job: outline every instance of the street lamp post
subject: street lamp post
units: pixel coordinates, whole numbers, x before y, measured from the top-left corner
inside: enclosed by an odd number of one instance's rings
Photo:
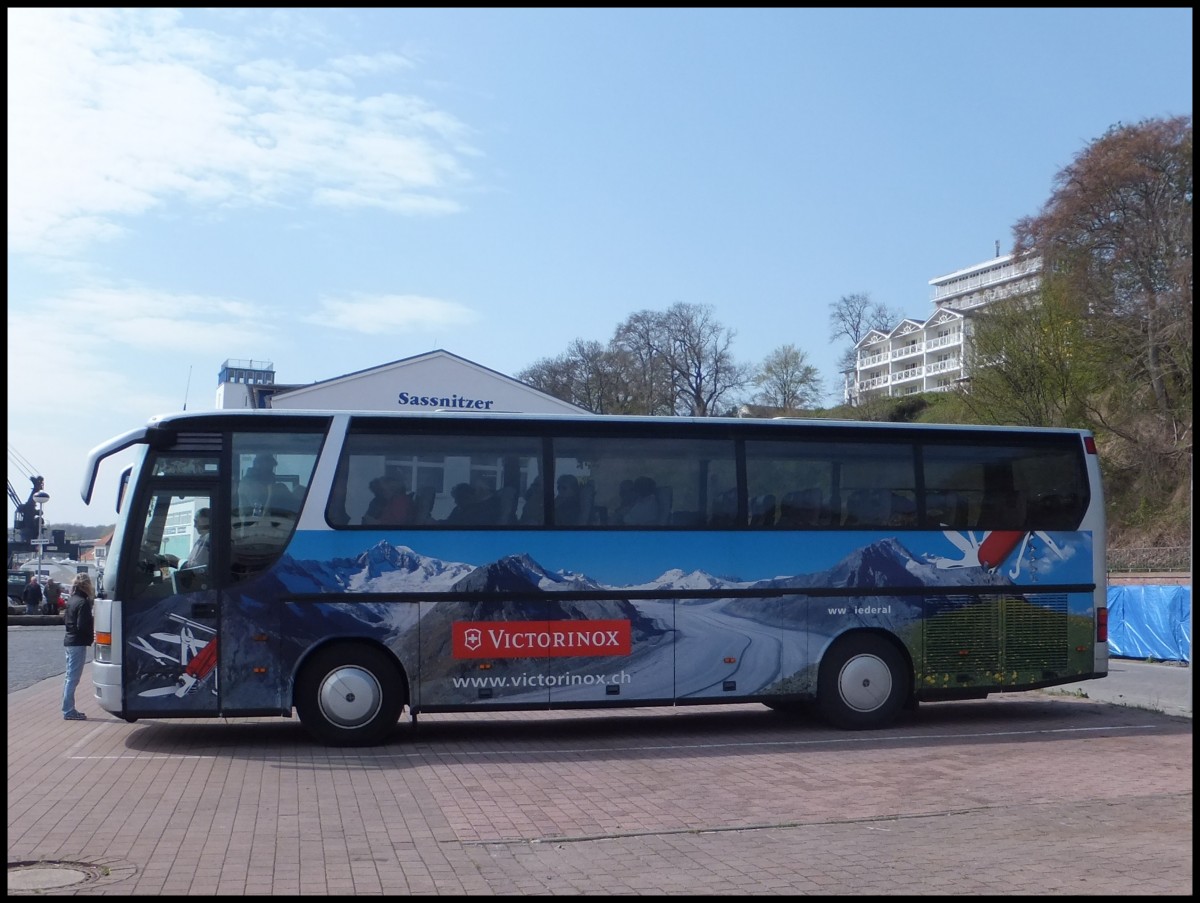
[[[32,498],[37,506],[38,528],[38,564],[37,575],[39,584],[41,584],[41,577],[45,542],[44,533],[44,524],[43,505],[51,499],[49,493],[43,490],[38,490],[32,494]]]

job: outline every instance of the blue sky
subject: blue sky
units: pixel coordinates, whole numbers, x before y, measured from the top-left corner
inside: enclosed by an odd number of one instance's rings
[[[9,8],[8,15],[8,479],[24,498],[31,469],[46,476],[48,521],[99,524],[113,521],[108,484],[89,508],[77,495],[87,450],[161,412],[212,408],[220,365],[231,358],[273,362],[279,383],[307,383],[442,348],[510,376],[580,339],[605,342],[631,313],[683,303],[712,306],[716,319],[735,332],[733,355],[754,365],[784,343],[798,346],[832,387],[841,346],[829,341],[829,305],[854,292],[921,320],[932,314],[929,280],[1010,250],[1012,225],[1046,204],[1056,174],[1113,124],[1192,113],[1192,9],[747,9],[402,9],[62,10]]]

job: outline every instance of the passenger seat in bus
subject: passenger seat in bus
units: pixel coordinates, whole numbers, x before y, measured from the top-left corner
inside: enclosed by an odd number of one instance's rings
[[[776,498],[774,494],[763,494],[752,498],[750,504],[750,514],[749,525],[753,527],[758,526],[773,526],[776,518]]]
[[[780,503],[780,514],[775,526],[783,527],[815,527],[820,525],[821,509],[821,490],[816,487],[802,490],[793,490],[783,496]]]
[[[496,491],[499,498],[499,508],[498,525],[509,525],[516,522],[516,508],[518,495],[517,488],[511,485],[505,485]]]
[[[718,494],[713,503],[710,525],[714,527],[732,527],[736,524],[737,502],[737,489],[731,489]]]
[[[670,524],[673,505],[673,487],[669,485],[658,486],[655,491],[658,507],[659,524],[666,525]]]

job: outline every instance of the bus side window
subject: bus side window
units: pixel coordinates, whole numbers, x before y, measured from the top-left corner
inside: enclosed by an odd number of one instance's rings
[[[926,494],[926,518],[923,526],[930,529],[950,529],[959,530],[966,529],[968,525],[966,500],[958,493],[946,490],[932,490]]]
[[[822,494],[820,488],[813,488],[790,491],[783,496],[780,505],[780,516],[775,526],[793,528],[815,528],[821,524]]]
[[[737,489],[729,489],[719,494],[714,501],[710,521],[711,526],[721,528],[729,528],[735,526],[737,511]]]
[[[659,512],[659,524],[670,524],[673,505],[673,487],[670,485],[660,485],[656,490]]]
[[[1072,530],[1077,528],[1083,514],[1079,497],[1073,493],[1043,493],[1031,499],[1029,506],[1029,523],[1031,528],[1047,530]]]
[[[978,528],[986,530],[1023,530],[1026,526],[1027,516],[1025,494],[1017,490],[1005,490],[986,492],[980,515]]]
[[[749,523],[750,527],[768,527],[774,525],[776,516],[776,496],[768,493],[753,497],[750,502]]]
[[[843,526],[862,527],[879,527],[888,525],[891,517],[891,498],[888,490],[874,489],[859,489],[851,492],[847,500]]]
[[[890,507],[891,513],[888,522],[889,526],[908,528],[914,528],[917,522],[915,494],[907,490],[899,490],[890,492]]]
[[[229,530],[229,573],[235,579],[243,579],[261,572],[274,563],[292,536],[298,519],[301,505],[314,469],[323,438],[319,432],[293,434],[277,432],[247,432],[234,432],[231,442],[234,463]],[[329,510],[326,500],[322,500],[324,509]],[[284,473],[277,472],[282,465]]]

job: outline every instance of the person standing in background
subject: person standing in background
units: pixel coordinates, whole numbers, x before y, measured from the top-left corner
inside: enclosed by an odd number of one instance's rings
[[[28,585],[24,589],[22,598],[26,606],[26,614],[31,615],[37,615],[44,600],[44,593],[37,574],[31,574]]]
[[[85,573],[80,573],[74,578],[71,595],[68,601],[64,616],[65,630],[64,642],[66,667],[62,700],[62,715],[65,720],[86,720],[87,716],[75,708],[75,693],[81,679],[88,649],[94,642],[94,621],[92,608],[95,593],[91,578]]]
[[[53,579],[49,579],[44,590],[45,596],[42,611],[43,614],[54,615],[58,614],[59,606],[62,590],[61,585]]]

